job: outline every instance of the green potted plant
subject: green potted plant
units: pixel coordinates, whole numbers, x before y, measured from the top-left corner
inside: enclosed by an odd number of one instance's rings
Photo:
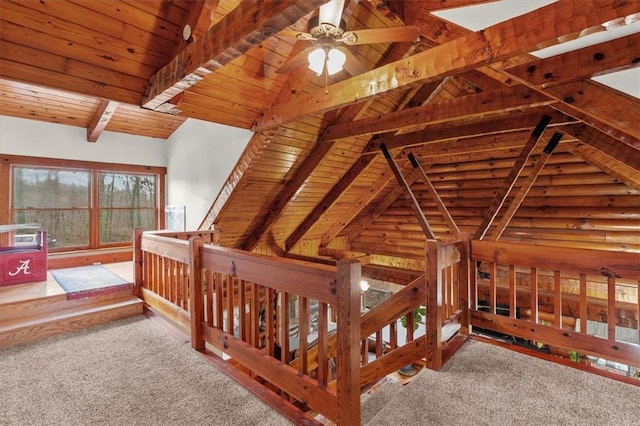
[[[426,314],[426,307],[420,306],[414,309],[412,313],[412,329],[415,330],[419,327],[419,323],[421,322],[423,318]],[[397,371],[400,375],[409,377],[415,375],[417,372],[413,366],[413,364],[408,364]],[[401,318],[401,325],[407,329],[409,325],[408,322],[409,320],[407,314]]]

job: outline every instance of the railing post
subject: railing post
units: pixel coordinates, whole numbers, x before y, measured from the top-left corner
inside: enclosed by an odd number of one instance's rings
[[[142,298],[143,272],[142,266],[143,259],[141,245],[143,230],[142,228],[135,228],[133,235],[133,257],[134,269],[133,273],[134,281],[134,287],[133,292],[136,297]]]
[[[425,252],[426,258],[426,269],[425,273],[426,287],[426,318],[427,322],[426,341],[426,364],[427,368],[438,371],[442,365],[442,344],[441,340],[442,324],[442,287],[439,257],[439,243],[435,240],[427,240]]]
[[[337,345],[337,398],[338,404],[336,424],[340,426],[360,424],[360,296],[361,264],[356,260],[338,260],[337,265],[337,334],[338,338]]]
[[[460,257],[458,283],[459,293],[459,309],[464,310],[460,320],[461,328],[461,333],[465,335],[469,335],[471,331],[470,318],[470,280],[471,274],[476,272],[472,267],[472,263],[470,260],[470,243],[469,234],[465,233],[458,233]]]
[[[204,319],[204,305],[202,285],[202,275],[200,251],[203,245],[203,240],[199,237],[193,237],[189,239],[190,262],[189,267],[189,281],[190,303],[189,309],[191,324],[191,345],[195,350],[202,351],[206,348],[202,332],[202,323]]]

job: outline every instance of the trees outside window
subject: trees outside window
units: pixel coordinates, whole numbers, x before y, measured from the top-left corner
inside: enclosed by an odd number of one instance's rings
[[[163,219],[161,206],[165,203],[161,191],[164,174],[156,173],[165,169],[122,165],[103,165],[99,163],[81,163],[92,167],[75,167],[79,162],[68,162],[70,167],[58,166],[52,167],[40,164],[26,164],[29,160],[24,159],[25,164],[12,164],[9,183],[10,207],[7,216],[10,222],[19,224],[38,223],[55,239],[54,251],[104,248],[130,245],[134,228],[152,230],[161,228]]]

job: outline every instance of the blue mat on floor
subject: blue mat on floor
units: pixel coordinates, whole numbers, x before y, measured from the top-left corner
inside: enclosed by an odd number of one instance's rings
[[[61,287],[68,293],[80,293],[117,286],[131,284],[127,281],[101,265],[86,266],[70,268],[50,270],[51,274]]]

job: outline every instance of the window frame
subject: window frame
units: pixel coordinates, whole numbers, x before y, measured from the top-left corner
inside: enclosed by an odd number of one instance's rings
[[[46,168],[84,170],[90,172],[89,204],[89,243],[88,247],[51,248],[51,251],[60,252],[69,252],[81,250],[97,250],[111,248],[131,247],[133,242],[120,243],[100,244],[100,223],[99,186],[98,177],[101,172],[130,174],[155,175],[156,185],[154,216],[158,229],[163,229],[165,225],[165,210],[166,167],[97,162],[10,155],[2,154],[0,158],[0,223],[13,223],[14,217],[13,193],[14,189],[13,176],[13,170],[14,166],[21,167]],[[0,234],[0,245],[10,245],[7,235]]]

